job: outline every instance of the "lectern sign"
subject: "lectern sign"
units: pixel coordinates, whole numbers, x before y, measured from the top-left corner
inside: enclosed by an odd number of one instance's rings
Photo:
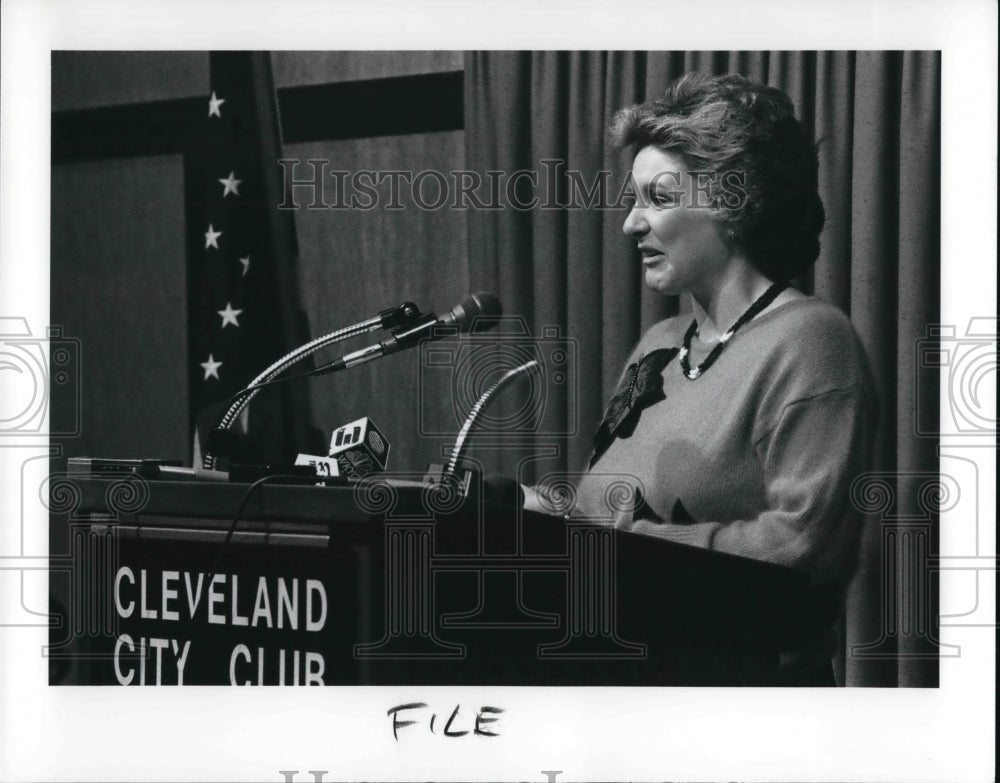
[[[817,611],[804,578],[776,566],[618,532],[609,525],[529,513],[487,500],[478,483],[466,497],[443,494],[417,480],[368,478],[352,486],[245,485],[229,482],[142,481],[135,478],[73,478],[64,514],[71,548],[70,623],[52,630],[50,657],[72,660],[71,671],[56,682],[116,685],[477,685],[770,684],[780,651],[805,642],[828,621]]]
[[[114,609],[121,622],[142,621],[142,635],[126,632],[119,633],[114,646],[114,674],[121,685],[184,684],[184,673],[189,661],[200,659],[217,670],[223,663],[228,668],[228,684],[324,684],[325,660],[319,649],[285,649],[280,636],[266,631],[317,634],[324,630],[328,616],[328,595],[320,579],[242,574],[229,574],[138,568],[122,565],[114,577]],[[228,649],[200,642],[206,627],[225,626],[237,636],[242,628],[246,636]]]

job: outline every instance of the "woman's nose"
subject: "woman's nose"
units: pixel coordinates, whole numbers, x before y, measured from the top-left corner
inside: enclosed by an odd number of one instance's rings
[[[636,205],[631,208],[623,224],[623,232],[628,236],[638,236],[646,233],[649,229],[648,223],[646,222],[643,211],[639,205]]]

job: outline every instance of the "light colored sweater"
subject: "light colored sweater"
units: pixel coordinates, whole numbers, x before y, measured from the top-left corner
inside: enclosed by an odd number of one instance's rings
[[[611,520],[622,529],[805,570],[816,583],[846,583],[856,566],[861,517],[852,507],[849,494],[853,479],[868,469],[876,418],[874,388],[863,349],[847,318],[837,309],[811,297],[790,300],[758,316],[737,332],[713,365],[694,381],[685,378],[676,357],[662,370],[664,399],[644,409],[630,437],[615,439],[579,483],[574,515]],[[679,347],[692,317],[689,313],[652,326],[631,355],[626,366],[657,348]],[[638,507],[622,503],[619,489],[624,482],[640,491]],[[690,358],[692,368],[702,361],[710,349],[694,339]]]

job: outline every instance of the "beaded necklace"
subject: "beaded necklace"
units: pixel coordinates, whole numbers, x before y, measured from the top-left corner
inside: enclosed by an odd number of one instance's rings
[[[698,332],[697,320],[693,320],[685,334],[679,354],[680,365],[683,373],[689,380],[695,380],[714,363],[728,342],[740,328],[752,319],[765,308],[788,286],[788,282],[780,281],[771,285],[740,317],[725,333],[721,335],[718,342],[705,359],[696,367],[692,369],[688,358],[692,339]]]

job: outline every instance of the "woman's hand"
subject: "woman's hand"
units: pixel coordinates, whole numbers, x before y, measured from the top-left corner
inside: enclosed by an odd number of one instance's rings
[[[542,505],[540,497],[534,487],[520,485],[524,495],[524,503],[523,508],[526,510],[541,513],[551,514],[552,509]]]

